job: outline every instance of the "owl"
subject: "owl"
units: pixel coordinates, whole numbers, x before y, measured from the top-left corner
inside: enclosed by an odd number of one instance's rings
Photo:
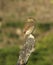
[[[19,56],[18,60],[17,65],[26,65],[29,58],[32,52],[34,52],[35,48],[35,39],[32,33],[33,33],[35,21],[34,19],[30,17],[31,18],[28,18],[24,26],[23,32],[25,39],[25,43],[22,48],[19,54]]]
[[[23,31],[24,37],[32,33],[34,29],[35,20],[34,19],[30,17],[30,19],[29,17],[25,23]]]

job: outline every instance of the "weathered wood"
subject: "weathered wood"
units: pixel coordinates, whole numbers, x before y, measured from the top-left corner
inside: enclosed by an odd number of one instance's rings
[[[35,39],[33,35],[31,33],[27,38],[24,45],[19,54],[19,58],[18,59],[17,65],[26,65],[27,62],[31,54],[35,49]]]

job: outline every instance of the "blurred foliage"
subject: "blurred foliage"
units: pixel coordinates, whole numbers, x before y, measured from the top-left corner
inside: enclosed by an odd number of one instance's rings
[[[39,30],[45,32],[43,31],[47,31],[51,29],[51,25],[53,28],[53,23],[37,23],[37,25],[36,23],[37,27]]]
[[[35,1],[31,0],[27,1],[29,0],[0,0],[0,47],[1,47],[3,48],[1,49],[0,50],[0,65],[16,65],[18,59],[19,53],[19,49],[20,51],[19,46],[18,48],[19,44],[22,44],[23,42],[19,40],[18,42],[19,36],[19,35],[16,34],[17,27],[18,28],[20,28],[22,30],[24,26],[25,22],[23,20],[26,18],[24,17],[35,16],[33,17],[37,19],[37,21],[37,22],[40,21],[39,23],[36,23],[35,24],[35,30],[37,29],[38,32],[37,31],[34,35],[40,34],[38,33],[40,32],[41,32],[40,37],[42,33],[44,35],[46,36],[43,36],[39,41],[38,39],[37,46],[34,48],[36,49],[34,53],[31,54],[33,55],[31,55],[27,64],[28,65],[53,65],[53,32],[52,34],[50,33],[49,33],[52,28],[53,30],[53,23],[49,23],[49,22],[53,22],[52,19],[53,21],[53,0],[33,0]],[[50,34],[45,33],[47,32]],[[18,43],[18,46],[16,44]],[[14,47],[11,47],[13,46],[14,44]],[[7,47],[5,48],[2,47]],[[42,22],[44,23],[41,23]],[[12,43],[12,46],[11,45]]]
[[[19,47],[15,46],[17,47],[6,48],[0,49],[0,65],[15,65],[17,62],[18,57],[19,53],[18,55],[19,49]]]
[[[5,27],[10,27],[17,28],[18,27],[23,28],[24,22],[20,21],[12,22],[14,21],[9,21],[2,25],[3,29]]]
[[[37,44],[38,45],[34,44],[36,45],[35,49],[36,49],[35,52],[32,53],[28,61],[27,65],[53,65],[53,34],[52,33],[50,34],[51,33],[48,34],[42,38],[40,38],[42,39],[38,41]],[[18,46],[16,46],[12,47],[4,48],[0,49],[0,65],[16,65],[18,58],[19,54],[19,50],[20,50]]]
[[[19,35],[12,33],[8,33],[6,34],[8,38],[19,38]]]

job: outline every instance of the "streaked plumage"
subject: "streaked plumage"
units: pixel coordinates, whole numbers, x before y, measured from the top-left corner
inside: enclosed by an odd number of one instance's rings
[[[29,20],[28,18],[24,26],[23,32],[25,36],[26,36],[32,33],[34,29],[34,25],[35,21],[33,18],[29,18]]]

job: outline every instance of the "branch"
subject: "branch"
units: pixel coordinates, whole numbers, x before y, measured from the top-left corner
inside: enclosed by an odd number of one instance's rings
[[[25,43],[19,54],[19,56],[18,60],[17,65],[26,65],[27,62],[31,54],[35,49],[34,46],[35,48],[35,39],[33,35],[31,33],[27,38]]]

